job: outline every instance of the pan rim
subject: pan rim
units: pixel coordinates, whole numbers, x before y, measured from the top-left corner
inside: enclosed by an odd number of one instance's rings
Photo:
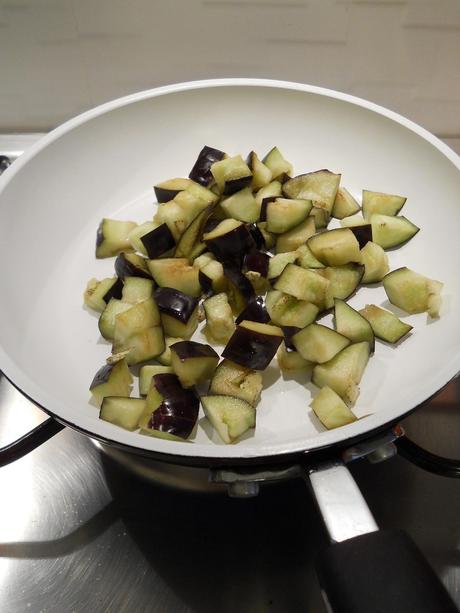
[[[414,410],[427,400],[407,408],[404,412],[389,416],[377,413],[340,429],[340,434],[336,431],[323,432],[314,437],[310,437],[301,442],[238,446],[199,445],[199,454],[195,444],[189,445],[138,436],[140,442],[134,446],[122,441],[120,437],[110,438],[73,423],[64,417],[47,408],[33,397],[37,394],[26,393],[23,389],[40,390],[39,386],[11,360],[4,350],[0,347],[1,368],[7,378],[25,395],[34,403],[61,422],[89,436],[113,444],[142,451],[187,458],[204,458],[208,460],[229,460],[276,457],[317,450],[352,439],[363,436],[386,425],[393,423]],[[41,151],[60,137],[88,121],[106,113],[131,104],[160,96],[192,90],[219,87],[257,87],[289,90],[322,96],[346,102],[374,112],[391,120],[420,136],[448,159],[460,171],[460,157],[438,138],[414,122],[395,112],[361,98],[329,89],[300,83],[278,80],[246,78],[225,78],[185,82],[162,86],[132,94],[104,103],[69,120],[42,138],[15,162],[0,178],[0,194],[22,168]],[[457,373],[458,369],[452,363],[445,368],[448,377],[440,386],[437,391],[441,390]]]

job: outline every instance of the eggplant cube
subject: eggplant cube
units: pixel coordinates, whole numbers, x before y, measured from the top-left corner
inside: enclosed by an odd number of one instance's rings
[[[198,325],[198,299],[183,293],[179,290],[168,287],[162,287],[155,290],[155,299],[161,314],[161,319],[165,334],[169,336],[188,339],[193,335]]]
[[[129,370],[126,360],[122,359],[114,364],[106,364],[99,369],[94,377],[90,387],[90,391],[99,407],[101,406],[104,398],[108,396],[120,396],[129,397],[132,383],[132,376]]]
[[[124,397],[110,396],[103,399],[99,418],[130,431],[135,431],[138,427],[138,421],[145,409],[146,401],[142,398],[130,398]]]
[[[339,395],[330,388],[326,386],[321,389],[310,405],[316,415],[323,425],[328,429],[333,429],[356,421],[356,417],[348,407]]]
[[[256,371],[239,365],[228,360],[223,360],[218,366],[212,379],[209,390],[209,394],[216,395],[231,396],[240,398],[255,407],[259,400],[262,389],[262,375]]]
[[[131,251],[132,249],[129,239],[129,233],[138,225],[134,222],[128,221],[122,221],[104,218],[98,227],[96,241],[96,258],[105,258],[114,256],[123,251]]]
[[[269,364],[275,355],[277,350],[283,339],[283,333],[281,329],[275,326],[245,320],[240,323],[229,341],[222,354],[223,357],[243,366],[256,370],[264,370]]]
[[[431,317],[439,317],[439,312],[441,304],[441,294],[443,283],[426,277],[407,268],[403,267],[395,270],[388,274],[383,279],[383,286],[391,303],[410,313],[417,313],[427,311]]]
[[[255,409],[248,403],[240,398],[216,395],[214,396],[202,396],[201,401],[205,414],[225,444],[233,443],[233,442],[248,430],[255,427],[256,415]]]
[[[171,365],[180,382],[183,387],[187,388],[211,379],[217,366],[219,360],[219,356],[210,346],[192,341],[182,341],[171,345]]]

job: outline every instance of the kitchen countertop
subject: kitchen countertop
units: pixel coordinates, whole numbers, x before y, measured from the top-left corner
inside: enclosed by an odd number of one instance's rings
[[[0,469],[0,611],[7,613],[77,613],[84,612],[143,613],[295,613],[303,611],[318,613],[325,611],[314,571],[314,561],[318,551],[328,543],[312,498],[301,479],[262,488],[258,498],[232,499],[223,494],[186,493],[155,485],[131,474],[88,438],[66,428],[42,446],[16,462]],[[415,539],[460,607],[460,524],[457,517],[460,506],[460,481],[427,474],[398,456],[376,465],[361,460],[350,467],[380,527],[404,529]],[[460,439],[458,435],[458,408],[460,385],[458,379],[403,423],[409,435],[431,451],[460,458]],[[4,378],[0,378],[0,445],[4,445],[44,419],[44,414],[21,396]],[[459,151],[459,139],[448,143]]]

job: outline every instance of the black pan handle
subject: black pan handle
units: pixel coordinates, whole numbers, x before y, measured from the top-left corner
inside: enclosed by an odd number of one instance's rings
[[[395,441],[399,455],[400,455],[422,469],[442,476],[449,477],[460,478],[460,460],[448,458],[434,454],[426,450],[405,436],[404,436]]]
[[[320,555],[317,565],[317,572],[322,590],[333,613],[458,613],[458,609],[440,581],[411,538],[402,531],[374,531],[330,546]]]
[[[58,422],[52,417],[49,418],[31,430],[15,441],[9,444],[4,447],[0,448],[0,467],[19,459],[41,445],[63,429],[65,426]]]

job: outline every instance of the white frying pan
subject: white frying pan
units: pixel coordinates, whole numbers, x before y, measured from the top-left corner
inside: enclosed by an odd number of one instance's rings
[[[278,463],[301,453],[346,445],[392,424],[432,396],[460,371],[460,158],[424,129],[392,112],[351,96],[302,84],[250,79],[225,79],[168,86],[122,98],[85,113],[53,131],[25,154],[0,178],[0,275],[3,295],[0,304],[0,368],[19,389],[60,422],[125,449],[192,464]],[[88,278],[112,275],[113,260],[95,261],[94,252],[96,229],[102,217],[146,221],[154,214],[152,184],[176,176],[186,176],[204,143],[235,154],[255,150],[263,154],[276,144],[293,164],[296,174],[326,167],[342,174],[342,184],[358,197],[363,188],[408,196],[404,214],[422,229],[411,242],[389,254],[392,269],[404,265],[444,283],[444,299],[440,320],[428,321],[426,315],[403,316],[414,328],[413,334],[396,348],[379,343],[364,375],[355,412],[364,419],[332,431],[323,431],[310,415],[311,386],[280,376],[276,367],[268,369],[255,434],[234,445],[221,445],[206,428],[199,427],[193,444],[185,444],[133,434],[98,419],[98,411],[89,402],[88,384],[111,350],[99,337],[95,318],[82,307],[82,294]],[[382,288],[360,289],[350,302],[359,308],[370,302],[390,308]]]

